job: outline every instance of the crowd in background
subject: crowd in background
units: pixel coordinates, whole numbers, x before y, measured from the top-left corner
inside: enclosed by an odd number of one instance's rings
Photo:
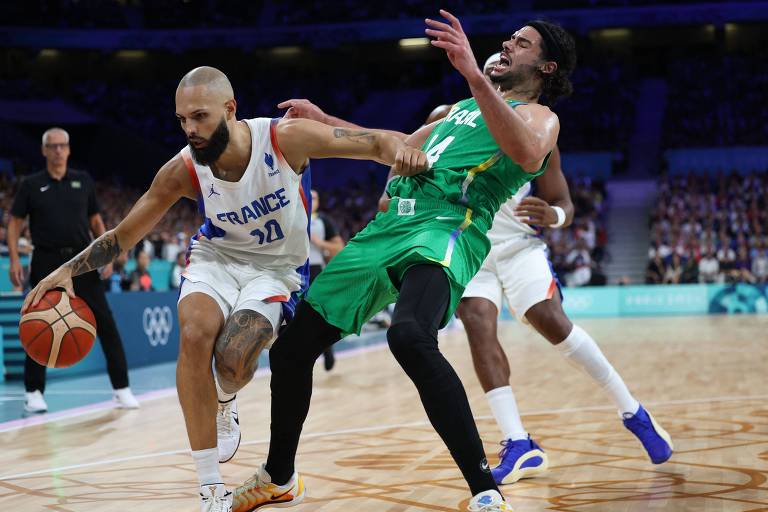
[[[606,278],[602,268],[608,257],[606,247],[608,239],[605,219],[609,207],[603,182],[584,179],[571,181],[569,185],[575,211],[573,223],[566,229],[543,229],[542,237],[548,243],[550,260],[553,269],[562,284],[567,286],[606,285]]]
[[[734,172],[729,175],[723,173],[713,176],[692,173],[683,178],[664,178],[660,181],[658,199],[650,220],[651,236],[646,282],[650,284],[669,283],[730,283],[735,282],[768,283],[768,211],[765,194],[768,190],[768,174],[742,176]]]

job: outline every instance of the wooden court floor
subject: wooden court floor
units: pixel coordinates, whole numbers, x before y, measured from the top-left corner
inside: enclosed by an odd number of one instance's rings
[[[681,511],[768,512],[768,316],[581,320],[580,324],[596,338],[632,390],[673,436],[676,450],[671,461],[658,467],[649,463],[638,442],[622,427],[616,412],[593,383],[567,365],[547,343],[519,324],[504,324],[500,330],[513,367],[513,384],[527,428],[549,453],[551,469],[546,475],[502,488],[517,512],[538,511],[582,512]],[[468,493],[444,446],[429,425],[414,389],[385,347],[341,359],[332,374],[317,367],[313,402],[296,467],[305,474],[309,495],[297,511],[454,511],[466,508]],[[73,512],[100,511],[197,511],[196,480],[176,397],[170,396],[145,402],[140,411],[103,411],[0,434],[0,510]],[[260,377],[238,397],[244,441],[236,458],[222,468],[227,483],[234,485],[245,479],[266,455],[269,413],[268,377]],[[463,331],[446,333],[441,345],[465,383],[490,460],[495,462],[499,436],[473,371]]]

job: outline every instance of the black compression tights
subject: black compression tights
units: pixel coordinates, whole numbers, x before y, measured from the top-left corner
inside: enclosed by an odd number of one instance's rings
[[[457,375],[438,349],[437,331],[449,302],[449,284],[443,269],[434,265],[418,265],[407,271],[402,283],[391,326],[387,333],[390,348],[398,362],[415,384],[431,423],[445,443],[469,485],[472,495],[491,489],[497,489],[486,463],[483,446],[476,428],[465,391]],[[309,304],[303,302],[298,305],[295,317],[285,331],[281,334],[270,352],[272,404],[271,440],[266,469],[275,483],[284,484],[294,473],[294,461],[302,426],[308,412],[312,389],[312,371],[314,363],[325,348],[339,339],[339,330],[326,322]]]

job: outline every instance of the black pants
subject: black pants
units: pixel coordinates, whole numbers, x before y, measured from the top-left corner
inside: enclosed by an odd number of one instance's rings
[[[75,294],[86,302],[93,312],[97,323],[97,332],[105,357],[109,376],[114,389],[121,389],[129,386],[127,363],[123,345],[97,272],[93,271],[73,278]],[[33,288],[51,272],[75,255],[75,251],[55,251],[38,249],[34,252],[31,264],[30,281]],[[25,371],[24,376],[26,391],[31,392],[37,390],[45,392],[46,367],[37,363],[28,356],[25,360]]]
[[[430,421],[446,445],[468,483],[473,495],[491,489],[497,489],[489,470],[482,445],[463,386],[453,369],[438,349],[437,332],[449,302],[449,285],[444,271],[436,265],[419,265],[408,270],[403,279],[391,326],[387,333],[390,349],[400,365],[415,384]],[[312,390],[312,375],[314,362],[325,349],[340,339],[340,330],[329,323],[306,302],[300,302],[293,320],[278,338],[270,352],[272,405],[271,440],[266,469],[275,483],[284,484],[294,472],[294,461],[302,427],[308,413]]]
[[[316,264],[311,264],[309,268],[309,282],[311,286],[311,284],[324,268],[322,265]],[[323,356],[326,358],[330,358],[334,357],[333,350],[332,346],[330,344],[323,352]]]

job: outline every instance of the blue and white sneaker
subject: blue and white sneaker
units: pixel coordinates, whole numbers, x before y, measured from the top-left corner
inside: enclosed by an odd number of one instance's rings
[[[503,447],[499,454],[500,461],[499,465],[491,470],[493,478],[498,485],[514,483],[523,478],[531,478],[546,471],[548,467],[548,459],[546,454],[536,442],[532,440],[529,435],[528,439],[516,440],[507,439],[500,443]]]
[[[623,420],[624,426],[634,434],[641,442],[651,460],[655,464],[661,464],[667,461],[671,456],[673,452],[673,444],[670,436],[640,404],[636,414],[625,413]]]

